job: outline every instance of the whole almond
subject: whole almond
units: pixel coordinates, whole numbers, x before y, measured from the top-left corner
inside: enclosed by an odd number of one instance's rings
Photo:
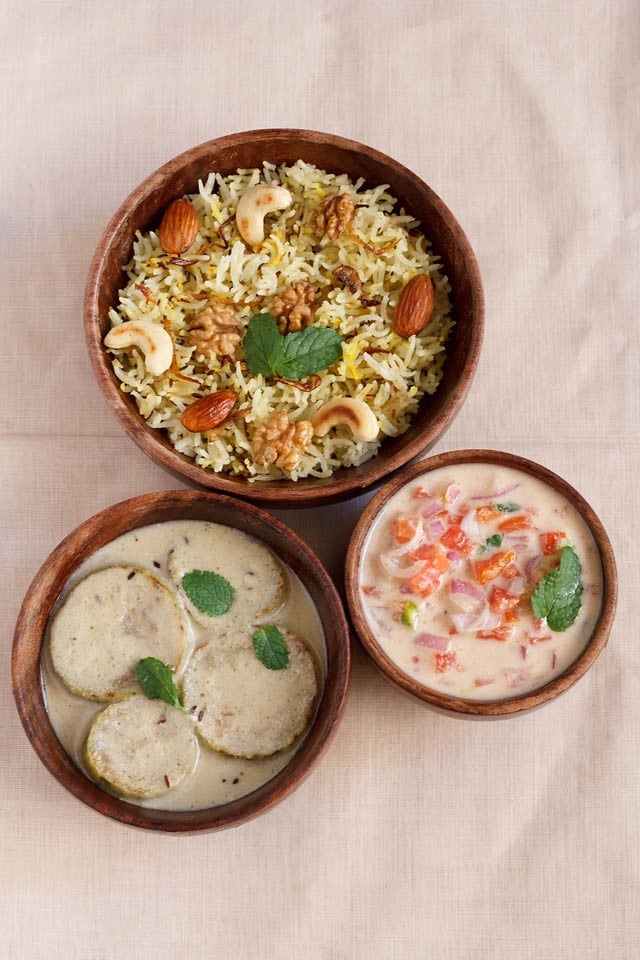
[[[429,324],[434,308],[434,293],[432,281],[426,274],[419,274],[412,278],[407,284],[402,291],[395,309],[393,321],[394,331],[403,338],[407,338],[420,332]]]
[[[232,391],[219,391],[196,400],[186,408],[181,415],[180,419],[184,427],[191,432],[205,432],[221,425],[229,418],[237,401],[237,394]]]
[[[182,198],[176,200],[168,207],[163,216],[158,232],[158,237],[163,248],[167,253],[177,255],[186,251],[194,242],[199,230],[199,225],[196,210],[189,200]]]

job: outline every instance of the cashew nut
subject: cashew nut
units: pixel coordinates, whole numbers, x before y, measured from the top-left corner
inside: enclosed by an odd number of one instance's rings
[[[371,442],[377,438],[379,430],[377,420],[371,408],[362,400],[355,398],[337,398],[327,402],[316,412],[311,421],[313,426],[315,435],[321,437],[325,436],[331,428],[343,424],[349,426],[355,439],[364,442]]]
[[[140,320],[124,322],[111,329],[104,339],[105,346],[112,349],[120,349],[135,345],[143,352],[146,368],[150,374],[157,377],[164,373],[171,365],[173,357],[173,344],[171,336],[163,327],[150,321]]]
[[[236,220],[239,232],[243,240],[252,247],[258,247],[264,240],[264,218],[266,214],[289,207],[292,202],[292,196],[286,188],[280,186],[268,184],[258,184],[247,189],[238,202],[236,213]]]

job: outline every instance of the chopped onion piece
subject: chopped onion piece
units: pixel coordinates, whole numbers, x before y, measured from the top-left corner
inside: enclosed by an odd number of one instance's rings
[[[473,511],[469,511],[463,518],[460,524],[460,528],[465,534],[473,539],[480,537],[480,528]]]
[[[419,645],[441,652],[448,652],[450,645],[450,637],[424,633],[414,637],[414,642]]]
[[[524,568],[524,572],[527,579],[530,581],[534,579],[537,570],[543,558],[541,553],[527,560]]]
[[[440,538],[446,532],[446,525],[440,518],[429,522],[427,529],[429,539],[433,541]]]
[[[457,484],[450,484],[447,488],[445,492],[445,499],[448,504],[453,504],[458,498],[461,492],[461,487]]]
[[[475,584],[469,581],[458,579],[452,579],[450,583],[450,592],[452,595],[461,594],[465,594],[479,602],[483,602],[486,597],[484,590]]]
[[[474,629],[481,630],[493,630],[500,626],[502,622],[502,615],[498,612],[491,611],[488,605],[479,618],[482,622]]]
[[[525,582],[524,578],[520,577],[514,577],[509,583],[509,591],[512,595],[520,596],[524,593],[525,587]]]
[[[425,539],[425,533],[421,521],[418,521],[414,535],[412,536],[410,540],[394,548],[388,555],[389,556],[394,559],[401,557],[414,551]]]
[[[454,626],[458,632],[474,632],[478,630],[491,630],[497,628],[502,622],[500,613],[491,610],[487,604],[480,612],[472,613],[451,614],[450,618]]]
[[[419,571],[424,564],[424,561],[417,561],[411,564],[404,566],[399,563],[388,554],[380,554],[380,562],[387,574],[393,577],[406,580],[410,578]]]
[[[463,633],[474,629],[474,624],[477,619],[477,613],[456,613],[449,616],[455,628],[458,633]]]
[[[483,500],[485,499],[494,500],[507,494],[512,492],[520,486],[520,483],[516,483],[501,490],[486,493],[469,498],[474,501]]]
[[[426,519],[432,518],[433,517],[442,510],[442,505],[439,500],[422,509],[421,516]]]

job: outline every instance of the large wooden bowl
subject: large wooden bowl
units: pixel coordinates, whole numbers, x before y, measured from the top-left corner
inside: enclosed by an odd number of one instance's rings
[[[99,244],[90,268],[85,297],[85,332],[94,373],[108,403],[131,438],[151,458],[185,483],[280,506],[304,506],[331,502],[357,495],[386,477],[432,445],[443,434],[462,405],[476,369],[483,335],[484,301],[478,264],[465,234],[448,208],[419,177],[391,158],[363,144],[324,133],[291,129],[266,129],[235,134],[201,144],[166,163],[136,188],[113,216]],[[361,177],[370,185],[388,183],[399,204],[420,220],[435,249],[441,256],[451,284],[455,326],[448,342],[443,379],[435,395],[425,398],[409,430],[403,436],[385,441],[377,456],[359,467],[339,470],[327,479],[283,480],[253,484],[242,478],[206,471],[175,450],[163,431],[151,429],[138,412],[132,399],[122,393],[102,341],[110,327],[108,309],[118,303],[118,293],[125,281],[123,266],[130,260],[135,232],[157,228],[164,210],[172,200],[197,190],[198,180],[214,170],[226,175],[240,168],[258,167],[266,160],[278,164],[302,159],[330,172],[347,174],[354,180]]]
[[[38,756],[55,778],[78,799],[102,814],[132,826],[167,832],[209,831],[234,826],[267,811],[293,791],[302,782],[327,749],[338,726],[345,705],[350,673],[350,652],[348,628],[337,591],[315,554],[289,528],[254,506],[214,494],[182,490],[150,494],[119,503],[82,523],[51,553],[34,578],[22,606],[15,630],[12,658],[13,692],[22,724]],[[94,552],[123,533],[152,523],[182,519],[206,520],[232,526],[263,541],[296,572],[316,606],[325,634],[327,669],[322,695],[313,724],[293,758],[274,778],[250,794],[220,806],[189,812],[155,810],[133,805],[102,790],[77,767],[59,743],[48,716],[42,690],[40,660],[47,619],[69,576]]]
[[[438,712],[465,718],[491,719],[517,715],[543,705],[568,690],[593,664],[607,643],[615,613],[617,597],[617,577],[615,560],[610,541],[601,522],[589,504],[568,482],[536,462],[505,452],[486,450],[459,450],[438,455],[411,465],[402,471],[383,487],[370,502],[360,518],[349,544],[346,565],[346,592],[351,619],[362,645],[382,674],[398,689]],[[474,701],[451,696],[423,685],[400,669],[382,648],[366,617],[360,594],[359,570],[366,539],[373,523],[393,496],[408,483],[438,468],[467,463],[486,463],[513,468],[541,480],[569,500],[581,516],[593,536],[599,555],[603,576],[602,602],[599,617],[583,651],[565,671],[544,685],[530,692],[504,699],[488,701]]]

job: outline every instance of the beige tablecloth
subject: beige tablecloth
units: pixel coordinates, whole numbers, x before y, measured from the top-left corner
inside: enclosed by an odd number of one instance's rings
[[[637,960],[640,950],[638,558],[638,392],[640,7],[632,0],[390,2],[251,0],[240,3],[4,0],[0,5],[2,216],[0,220],[2,525],[1,529],[3,670],[0,688],[0,957],[19,960],[116,960],[208,957],[421,960]],[[74,525],[113,501],[176,484],[125,438],[91,378],[81,328],[83,286],[91,254],[112,211],[145,175],[187,147],[229,132],[265,126],[310,126],[362,140],[394,156],[429,182],[456,214],[478,254],[487,296],[487,332],[479,371],[463,411],[435,451],[474,446],[501,448],[539,460],[577,486],[601,516],[616,549],[621,587],[617,620],[607,649],[589,675],[558,702],[523,718],[483,725],[435,716],[404,699],[385,684],[358,650],[347,713],[332,748],[311,778],[288,801],[252,823],[226,833],[176,838],[131,831],[86,809],[49,776],[25,738],[12,700],[9,669],[11,634],[22,596],[42,559]],[[346,541],[364,500],[313,511],[279,511],[340,578]]]

